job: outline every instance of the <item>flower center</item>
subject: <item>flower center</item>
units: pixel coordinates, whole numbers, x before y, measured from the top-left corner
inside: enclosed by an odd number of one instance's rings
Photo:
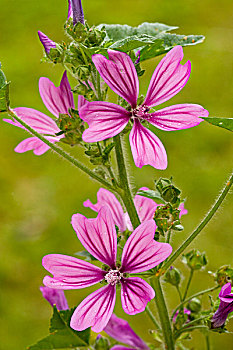
[[[137,107],[131,110],[132,115],[131,118],[132,119],[136,119],[134,118],[141,119],[147,119],[149,116],[148,111],[149,113],[150,108],[149,108],[146,106],[137,106]]]
[[[123,277],[123,273],[122,273],[118,270],[111,270],[113,269],[109,270],[107,274],[105,275],[105,279],[108,284],[115,285],[119,283],[120,283],[121,278]]]

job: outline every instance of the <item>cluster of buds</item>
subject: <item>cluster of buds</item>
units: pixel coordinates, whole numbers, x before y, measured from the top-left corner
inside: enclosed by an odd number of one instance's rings
[[[216,281],[221,287],[227,283],[232,283],[233,281],[233,270],[230,266],[226,265],[221,267],[217,270],[217,271],[214,276]]]
[[[156,234],[159,238],[159,235],[165,236],[166,233],[171,230],[182,231],[183,227],[180,222],[180,211],[179,206],[181,202],[180,196],[181,192],[178,188],[174,186],[171,179],[160,178],[159,180],[155,182],[156,191],[165,204],[157,207],[154,215],[154,219],[157,225],[157,229]]]
[[[82,143],[82,134],[84,130],[84,125],[77,111],[73,109],[69,109],[69,114],[59,114],[59,117],[56,122],[58,126],[61,131],[58,135],[64,134],[63,135],[65,136],[60,140],[64,143],[68,144],[72,146]]]

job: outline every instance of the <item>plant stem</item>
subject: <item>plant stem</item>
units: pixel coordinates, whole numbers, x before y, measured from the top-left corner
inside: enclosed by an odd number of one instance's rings
[[[177,311],[181,307],[186,303],[190,301],[190,300],[194,298],[205,294],[213,291],[219,288],[221,286],[216,286],[212,287],[203,291],[199,292],[195,294],[194,294],[183,301],[179,304],[173,312],[170,319],[172,321],[173,318]]]
[[[150,309],[148,305],[147,305],[145,310],[147,313],[149,317],[155,326],[157,330],[161,331],[161,329],[158,323]]]
[[[160,319],[162,329],[165,343],[165,348],[169,350],[173,350],[175,349],[172,331],[168,313],[163,293],[161,286],[159,277],[154,277],[151,281],[151,282],[156,294],[155,299]]]
[[[214,215],[222,203],[229,191],[233,183],[233,173],[232,173],[229,179],[222,189],[221,193],[210,210],[209,211],[206,216],[197,227],[191,234],[183,243],[170,257],[164,265],[161,274],[165,273],[166,271],[170,266],[180,255],[192,242],[198,235],[208,223]]]
[[[208,327],[203,325],[199,325],[195,326],[187,328],[182,328],[174,334],[174,337],[177,339],[182,333],[192,331],[198,329],[203,329],[203,328],[207,330],[208,330]]]
[[[64,150],[52,143],[43,136],[36,131],[27,124],[10,110],[9,109],[8,113],[11,117],[18,121],[25,129],[49,146],[51,149],[71,163],[78,168],[84,172],[92,178],[100,183],[109,189],[115,192],[116,192],[116,189],[108,182],[100,177],[87,167],[76,159],[64,151]]]
[[[208,333],[205,337],[206,341],[206,350],[210,350],[210,344],[209,335]]]
[[[121,142],[121,137],[122,136],[118,135],[114,137],[115,142],[115,146],[116,158],[118,167],[119,179],[119,184],[121,188],[124,191],[118,192],[121,197],[123,201],[130,218],[132,225],[134,229],[140,225],[140,221],[134,203],[130,189],[128,179],[124,158],[123,150]]]
[[[188,281],[184,292],[183,299],[182,297],[181,301],[184,301],[187,295],[188,290],[190,286],[191,281],[193,276],[194,271],[195,270],[191,269]]]
[[[182,297],[180,289],[178,285],[177,284],[176,288],[179,295],[180,301],[182,301]]]

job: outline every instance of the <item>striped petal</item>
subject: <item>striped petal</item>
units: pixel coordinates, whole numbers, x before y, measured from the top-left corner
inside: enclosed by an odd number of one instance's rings
[[[148,89],[146,97],[143,104],[149,107],[152,107],[160,104],[168,100],[177,94],[186,84],[190,76],[191,70],[191,63],[189,60],[185,65],[181,65],[180,62],[183,58],[183,50],[181,46],[176,46],[166,54],[166,55],[160,62],[156,68],[152,76]]]

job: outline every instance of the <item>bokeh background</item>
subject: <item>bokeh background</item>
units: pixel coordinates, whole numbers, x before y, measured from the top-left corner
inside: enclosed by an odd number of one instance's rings
[[[77,169],[50,152],[40,157],[35,156],[30,152],[22,155],[14,153],[14,147],[27,135],[22,131],[0,121],[0,188],[1,197],[0,206],[0,249],[1,253],[0,266],[0,349],[10,350],[23,349],[46,335],[51,308],[43,299],[39,290],[45,272],[41,266],[41,258],[49,253],[75,254],[81,247],[70,224],[72,214],[79,212],[89,216],[94,215],[82,206],[83,201],[90,197],[94,202],[99,185],[93,182]],[[89,24],[114,23],[137,25],[144,21],[165,23],[179,26],[178,34],[204,34],[207,40],[202,44],[184,49],[185,60],[190,59],[192,63],[192,73],[188,85],[170,102],[174,104],[188,102],[201,104],[209,110],[211,116],[231,117],[232,97],[232,25],[233,3],[229,0],[204,0],[200,1],[188,0],[119,0],[115,1],[101,0],[83,0],[84,11]],[[177,233],[173,243],[174,249],[187,236],[203,217],[215,198],[232,168],[233,138],[230,132],[203,123],[196,128],[177,132],[164,132],[156,130],[157,134],[165,144],[169,159],[169,165],[167,171],[158,171],[147,166],[140,170],[135,167],[130,153],[129,160],[132,174],[135,179],[135,187],[145,186],[152,187],[154,178],[173,176],[175,182],[183,191],[189,213],[183,220],[185,230],[181,233]],[[22,106],[33,107],[47,113],[38,93],[38,80],[40,76],[47,76],[58,85],[62,71],[61,67],[50,64],[40,63],[42,49],[37,36],[37,30],[41,30],[57,42],[64,39],[63,26],[67,13],[67,0],[51,0],[29,1],[0,0],[0,59],[7,77],[11,82],[11,107]],[[191,294],[214,284],[213,279],[206,271],[215,271],[219,266],[232,263],[232,213],[233,207],[232,196],[230,194],[219,212],[193,245],[206,252],[209,264],[206,270],[196,275],[190,290]],[[148,327],[153,327],[146,314],[133,317],[125,316],[118,301],[116,313],[128,319],[135,329],[148,341],[154,341],[147,332]],[[222,335],[211,333],[212,350],[232,349],[232,334]],[[153,59],[144,64],[147,72],[141,83],[142,92],[145,93],[151,74],[160,59]],[[90,292],[91,288],[81,291],[71,291],[66,293],[70,306],[77,304]],[[185,344],[189,348],[201,350],[205,348],[204,337],[201,333],[195,332],[192,340]],[[175,289],[166,286],[170,311],[178,301]],[[71,150],[79,159],[83,159],[83,151],[78,148]],[[177,262],[186,275],[188,270]],[[208,306],[208,297],[202,299],[204,304]],[[229,327],[233,331],[232,322]]]

